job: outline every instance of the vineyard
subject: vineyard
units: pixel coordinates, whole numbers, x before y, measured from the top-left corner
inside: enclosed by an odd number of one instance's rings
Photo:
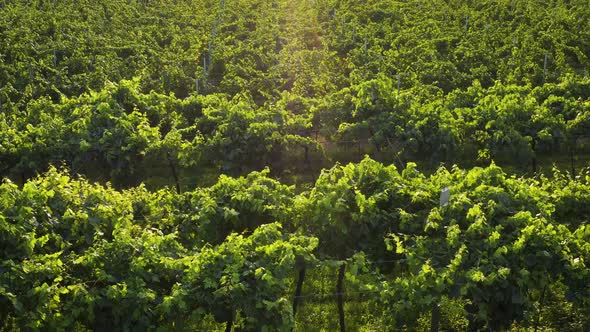
[[[269,0],[0,0],[0,285],[0,331],[590,331],[590,149],[590,2],[586,0]]]

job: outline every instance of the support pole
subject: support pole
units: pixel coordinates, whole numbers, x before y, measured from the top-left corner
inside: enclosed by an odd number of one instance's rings
[[[295,296],[293,302],[293,316],[295,317],[297,312],[297,308],[298,308],[300,302],[303,284],[305,276],[305,267],[302,267],[299,271],[296,289]]]
[[[346,332],[345,325],[345,317],[344,306],[343,291],[344,293],[343,284],[344,279],[346,263],[343,262],[339,269],[336,292],[337,296],[337,301],[339,317],[340,332]]]
[[[169,166],[171,170],[175,183],[177,194],[181,194],[181,189],[179,179],[177,173],[176,168],[169,152],[167,152],[166,155]]]
[[[548,59],[548,55],[549,54],[545,53],[544,58],[543,75],[543,84],[545,84],[546,80],[546,72]]]
[[[438,303],[434,303],[432,307],[431,314],[431,321],[430,332],[437,332],[439,331],[440,319],[440,308]]]

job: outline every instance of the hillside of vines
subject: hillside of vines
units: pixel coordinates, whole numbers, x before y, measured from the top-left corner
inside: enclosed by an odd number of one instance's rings
[[[0,0],[0,331],[590,331],[590,179],[590,2],[583,0],[93,0]]]

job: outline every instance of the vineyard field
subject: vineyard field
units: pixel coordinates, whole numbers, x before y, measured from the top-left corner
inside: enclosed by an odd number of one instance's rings
[[[0,0],[0,331],[535,331],[590,331],[590,95],[590,2],[581,0]]]

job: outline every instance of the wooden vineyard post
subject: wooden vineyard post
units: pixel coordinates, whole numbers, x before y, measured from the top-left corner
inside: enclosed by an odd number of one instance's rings
[[[570,158],[571,168],[572,178],[575,178],[576,174],[575,168],[574,155],[574,149],[572,145],[572,148],[570,150]]]
[[[548,55],[546,52],[544,56],[543,74],[543,84],[545,84],[546,80],[546,72],[548,59]]]
[[[432,304],[431,315],[431,321],[430,332],[438,332],[440,323],[440,304],[437,300]],[[439,201],[439,205],[442,209],[442,207],[447,206],[450,198],[451,192],[449,187],[445,187],[441,192]]]
[[[437,332],[439,331],[440,319],[440,304],[438,303],[433,303],[432,307],[431,316],[431,321],[430,332]]]
[[[181,194],[181,189],[179,180],[175,165],[174,164],[171,156],[169,152],[167,152],[166,155],[167,160],[173,176],[174,182],[175,180],[175,185],[177,193],[177,194]]]
[[[537,332],[539,329],[539,325],[544,304],[545,296],[547,288],[547,286],[546,284],[543,288],[540,299],[539,300],[539,309],[537,313],[534,325],[534,332]]]
[[[300,266],[299,268],[298,277],[297,282],[294,299],[293,300],[293,314],[294,320],[296,317],[297,309],[298,309],[301,299],[302,290],[303,284],[305,278],[305,274],[306,270],[305,263],[303,260],[300,260],[299,264],[296,265]]]
[[[383,157],[380,145],[379,144],[379,143],[374,140],[373,139],[373,144],[375,148],[376,154],[376,160],[380,162],[383,162]],[[374,137],[375,133],[373,129],[370,126],[369,129],[368,127],[369,131],[371,137]],[[389,139],[388,142],[389,144]],[[370,143],[370,140],[369,141]]]
[[[233,317],[232,317],[226,321],[226,325],[225,332],[231,332],[233,324]]]
[[[36,85],[33,84],[34,78],[34,70],[31,64],[29,64],[29,84],[31,84],[33,86],[32,91],[32,97],[36,97],[36,89],[37,91]]]
[[[163,86],[164,90],[168,89],[170,85],[170,83],[168,73],[167,71],[163,71],[162,80],[163,82]]]
[[[533,173],[536,173],[537,171],[537,163],[536,152],[536,148],[537,138],[535,137],[533,137],[531,142],[532,152],[533,150],[532,163],[532,169]]]
[[[357,153],[360,157],[361,153],[361,140],[357,140]]]
[[[206,55],[203,55],[203,77],[202,82],[203,88],[202,86],[203,93],[206,93],[207,83],[207,60]]]
[[[337,283],[337,287],[336,291],[339,320],[340,332],[346,332],[345,325],[345,317],[344,306],[343,291],[344,293],[343,284],[344,279],[346,263],[342,261],[342,265],[339,268]]]
[[[306,145],[304,147],[304,159],[305,167],[306,169],[310,169],[311,167],[309,155],[309,147],[310,146]]]

